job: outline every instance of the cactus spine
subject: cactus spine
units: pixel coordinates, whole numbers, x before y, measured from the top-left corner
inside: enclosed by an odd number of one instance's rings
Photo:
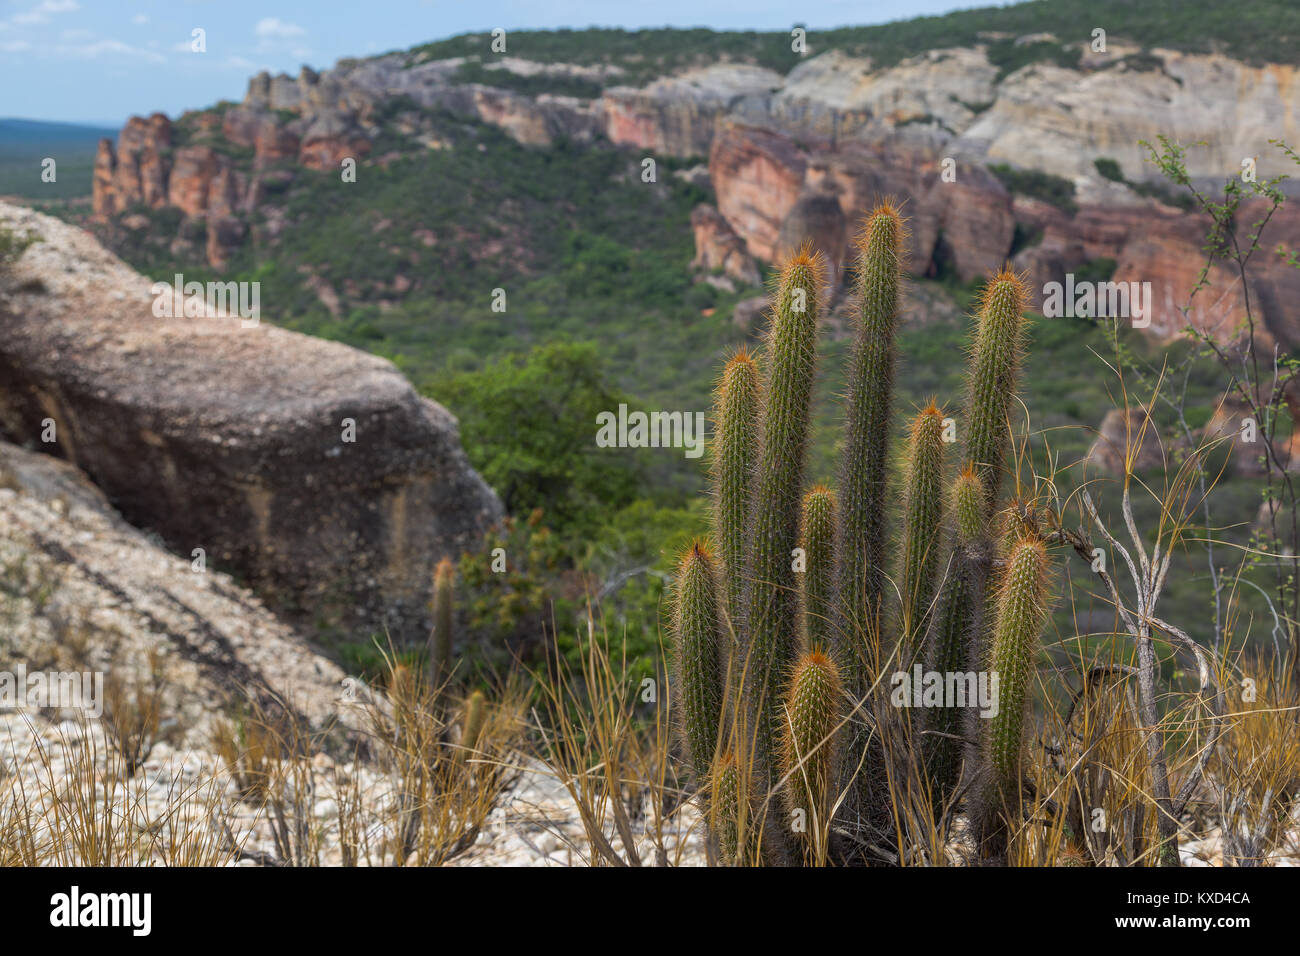
[[[673,629],[677,680],[682,702],[680,710],[683,735],[691,763],[699,779],[705,779],[713,762],[713,755],[718,742],[723,694],[720,655],[719,610],[715,593],[716,583],[711,560],[703,542],[695,542],[683,554],[679,564]]]
[[[719,550],[719,572],[725,591],[724,609],[728,626],[739,628],[744,579],[744,542],[748,519],[748,509],[757,450],[757,432],[761,386],[758,367],[746,349],[742,349],[727,363],[716,391],[714,414],[715,431],[712,462],[714,539]]]
[[[453,599],[455,570],[451,559],[443,557],[435,567],[433,609],[434,622],[429,644],[429,688],[436,693],[450,677],[453,640]]]
[[[792,564],[792,552],[798,541],[803,473],[815,363],[815,341],[823,268],[822,257],[805,249],[793,256],[782,271],[766,343],[767,378],[761,422],[760,448],[747,539],[750,561],[746,623],[748,646],[746,690],[754,720],[756,759],[771,773],[770,760],[780,727],[778,695],[773,689],[795,661],[800,631],[798,584]]]
[[[834,492],[825,486],[819,485],[809,491],[803,501],[802,544],[805,551],[806,569],[804,576],[804,601],[807,641],[809,647],[830,647],[833,628],[833,621],[835,574],[835,536],[836,505]]]
[[[838,669],[828,656],[815,647],[802,657],[794,668],[784,702],[785,718],[780,753],[782,778],[786,780],[786,798],[792,821],[802,824],[796,834],[806,862],[815,863],[825,859],[825,840],[835,795],[836,741],[842,690]]]
[[[924,624],[929,617],[942,557],[940,545],[943,515],[943,466],[944,454],[943,431],[944,413],[932,402],[913,420],[909,440],[904,513],[902,564],[900,579],[902,613],[901,618],[902,654],[900,663],[905,669],[919,653]]]

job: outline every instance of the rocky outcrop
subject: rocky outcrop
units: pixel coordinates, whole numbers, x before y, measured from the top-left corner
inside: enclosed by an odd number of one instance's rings
[[[121,131],[116,151],[109,140],[100,140],[94,175],[93,207],[97,215],[108,216],[125,211],[132,203],[140,203],[151,208],[160,208],[168,203],[168,181],[171,165],[169,155],[172,143],[171,123],[163,113],[154,113],[147,119],[133,116]]]
[[[783,77],[772,70],[744,64],[724,63],[661,79],[643,88],[617,87],[607,90],[602,98],[605,132],[611,142],[681,157],[708,156],[717,122],[733,110],[743,112],[762,102],[783,83]]]
[[[750,64],[720,63],[654,81],[643,87],[610,86],[596,99],[524,94],[457,79],[463,59],[424,62],[406,53],[341,62],[328,71],[251,78],[244,102],[219,114],[190,114],[191,140],[172,154],[172,127],[161,114],[129,121],[116,147],[101,143],[94,175],[94,213],[107,220],[135,205],[177,207],[193,218],[204,216],[209,264],[221,268],[238,248],[269,181],[299,166],[334,170],[345,157],[365,160],[386,123],[442,148],[428,117],[444,113],[492,124],[527,146],[598,141],[681,157],[709,155],[708,175],[726,231],[714,221],[697,240],[697,266],[731,260],[736,278],[750,277],[743,254],[771,264],[794,233],[812,235],[836,264],[848,258],[831,201],[838,201],[847,234],[882,196],[900,199],[910,220],[909,269],[920,276],[952,271],[965,282],[987,274],[1011,257],[1018,225],[1015,266],[1028,273],[1035,292],[1098,259],[1116,260],[1115,280],[1151,283],[1153,335],[1176,336],[1189,322],[1218,336],[1240,319],[1241,291],[1199,296],[1186,316],[1181,312],[1200,266],[1205,222],[1100,177],[1094,161],[1113,158],[1130,182],[1157,176],[1137,142],[1164,135],[1212,144],[1185,156],[1194,179],[1218,178],[1252,155],[1262,178],[1284,171],[1284,158],[1262,146],[1261,132],[1300,140],[1300,87],[1292,66],[1251,67],[1220,56],[1151,51],[1139,61],[1122,60],[1131,49],[1115,44],[1112,54],[1087,54],[1077,70],[1037,62],[1003,77],[981,47],[929,51],[885,68],[835,50],[806,58],[785,76]],[[1253,291],[1277,340],[1295,344],[1300,330],[1286,306],[1300,289],[1300,273],[1272,257],[1257,260]],[[1075,185],[1079,208],[1074,215],[1025,196],[1011,197],[984,165],[995,161],[1066,177]],[[607,81],[609,69],[501,59],[486,67],[523,76],[554,74]],[[1288,210],[1271,224],[1273,239],[1300,246],[1300,218]],[[254,151],[250,169],[238,167],[206,136]],[[1211,279],[1227,290],[1232,277],[1216,267]]]
[[[1009,194],[994,177],[978,167],[962,171],[955,181],[944,180],[937,157],[899,147],[879,149],[857,141],[815,149],[772,128],[733,121],[720,126],[709,161],[720,212],[745,241],[749,251],[762,261],[775,262],[781,252],[783,227],[788,236],[813,237],[832,260],[840,264],[848,259],[849,224],[856,224],[885,196],[902,202],[909,220],[908,269],[916,274],[930,274],[948,260],[965,281],[998,269],[1010,248],[1015,226]],[[840,205],[838,217],[825,201],[832,195]],[[803,212],[794,212],[802,201]]]
[[[13,570],[7,583],[6,624],[0,646],[7,669],[22,661],[30,670],[107,671],[129,686],[148,677],[150,654],[158,654],[164,669],[166,717],[180,729],[189,745],[206,745],[214,720],[252,698],[273,711],[284,705],[316,726],[351,714],[338,704],[346,674],[277,618],[254,595],[219,570],[197,570],[189,558],[168,553],[121,518],[100,491],[79,470],[65,462],[0,441],[0,566]]]
[[[16,265],[10,292],[0,305],[0,433],[17,443],[31,443],[82,468],[132,523],[155,531],[183,556],[201,548],[210,564],[236,573],[276,607],[299,612],[365,640],[386,626],[394,635],[426,634],[431,571],[436,560],[477,546],[482,531],[501,516],[501,503],[466,462],[451,413],[418,395],[390,363],[344,346],[223,315],[162,318],[150,284],[73,227],[26,210],[0,205],[0,218],[43,237]],[[52,422],[57,440],[42,442]]]
[[[760,282],[758,268],[752,257],[745,252],[744,244],[717,209],[707,204],[700,204],[692,211],[691,223],[694,234],[696,253],[691,265],[693,269],[712,272],[718,270],[729,276],[747,284],[756,285]]]

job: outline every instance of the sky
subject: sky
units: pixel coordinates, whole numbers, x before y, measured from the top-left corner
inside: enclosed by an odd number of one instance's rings
[[[130,115],[162,110],[172,116],[225,99],[242,100],[249,76],[261,70],[296,74],[303,63],[319,70],[344,57],[372,55],[472,31],[600,26],[634,28],[670,26],[724,29],[785,30],[800,22],[810,30],[885,22],[996,2],[964,3],[959,0],[822,0],[814,4],[768,0],[367,0],[0,0],[0,116],[118,127]],[[204,30],[205,52],[193,51],[193,30]]]

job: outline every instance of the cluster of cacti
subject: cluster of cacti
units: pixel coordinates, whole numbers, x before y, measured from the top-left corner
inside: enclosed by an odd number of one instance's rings
[[[900,518],[891,521],[892,402],[906,229],[898,211],[887,203],[873,211],[856,242],[858,328],[849,360],[845,433],[836,488],[803,488],[820,309],[827,297],[821,256],[805,247],[783,264],[775,290],[761,363],[745,351],[728,362],[716,393],[712,455],[714,558],[703,543],[692,544],[679,565],[674,630],[678,711],[686,750],[705,799],[715,848],[723,862],[753,858],[755,847],[770,862],[862,861],[864,844],[891,845],[887,759],[876,717],[887,675],[921,663],[944,672],[1002,671],[998,719],[983,723],[980,747],[965,747],[975,728],[953,706],[939,706],[915,721],[915,763],[929,778],[936,807],[958,790],[961,766],[980,760],[984,793],[997,792],[1005,805],[1019,786],[1020,740],[1038,636],[1046,621],[1046,549],[1030,522],[1014,523],[999,565],[991,543],[1008,451],[1023,337],[1025,286],[1007,270],[990,279],[980,303],[962,418],[954,422],[932,402],[914,417],[905,445]],[[962,436],[965,450],[957,476],[945,476],[945,446]],[[837,842],[836,826],[858,838]]]

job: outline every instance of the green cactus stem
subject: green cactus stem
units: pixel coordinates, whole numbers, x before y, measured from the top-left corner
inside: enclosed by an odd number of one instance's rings
[[[681,705],[678,709],[684,741],[691,765],[701,780],[706,779],[720,735],[722,687],[720,619],[712,560],[704,544],[697,541],[685,550],[679,563],[676,585],[673,626],[674,654]]]
[[[792,674],[784,702],[785,719],[780,752],[782,777],[786,780],[785,793],[791,823],[797,823],[796,842],[803,848],[805,861],[811,863],[824,857],[824,841],[834,803],[838,729],[842,689],[839,672],[832,660],[819,648],[814,648],[799,660]]]
[[[719,574],[723,584],[726,624],[734,630],[740,627],[745,568],[744,548],[753,475],[758,447],[758,430],[761,384],[758,365],[743,347],[726,365],[715,392],[712,470],[714,538],[719,550]]]
[[[803,590],[807,641],[809,647],[830,647],[834,623],[835,549],[836,503],[834,491],[823,485],[817,485],[804,496],[801,542],[805,552],[806,568],[803,578]]]

